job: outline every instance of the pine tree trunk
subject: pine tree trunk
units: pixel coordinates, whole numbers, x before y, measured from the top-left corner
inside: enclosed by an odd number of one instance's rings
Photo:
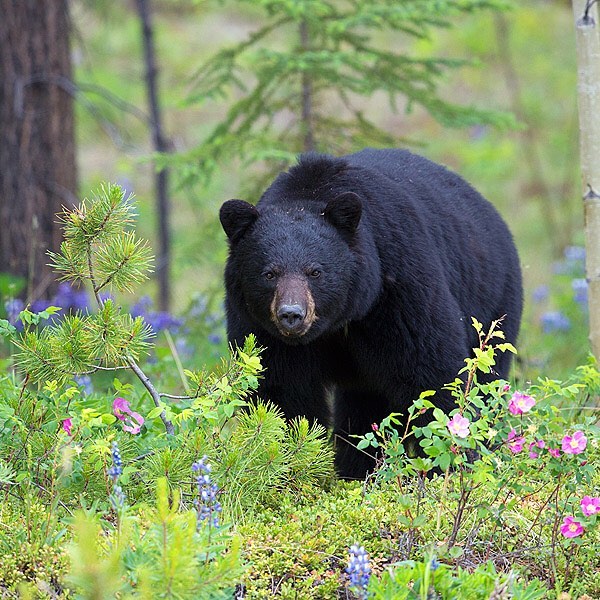
[[[580,134],[580,146],[585,225],[586,251],[586,271],[589,287],[590,339],[594,355],[600,364],[600,26],[597,2],[590,0],[573,0],[577,45],[578,77],[578,95]]]
[[[27,295],[30,300],[49,295],[54,285],[54,275],[47,265],[46,250],[58,250],[60,242],[60,228],[57,224],[55,214],[62,206],[74,204],[76,191],[76,173],[69,33],[70,24],[67,0],[0,0],[0,271],[22,276],[27,280]]]

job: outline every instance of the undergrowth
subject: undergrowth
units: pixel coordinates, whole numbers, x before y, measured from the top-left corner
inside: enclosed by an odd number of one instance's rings
[[[270,598],[562,598],[600,597],[599,533],[600,491],[597,403],[600,376],[594,362],[582,366],[566,381],[542,379],[522,389],[503,381],[481,384],[478,377],[493,370],[497,353],[515,351],[503,338],[498,322],[486,329],[474,320],[481,344],[449,387],[458,407],[448,416],[435,408],[435,392],[425,392],[409,410],[409,420],[426,411],[433,417],[428,426],[399,428],[400,415],[391,415],[355,443],[378,457],[379,467],[365,482],[344,482],[334,479],[332,449],[324,429],[301,418],[287,423],[275,407],[259,402],[254,395],[261,374],[260,351],[252,337],[213,370],[188,369],[173,343],[154,353],[151,329],[144,315],[130,316],[114,298],[102,294],[140,282],[151,261],[146,244],[137,241],[131,228],[133,205],[116,186],[108,186],[62,219],[68,229],[61,255],[52,258],[66,278],[89,285],[97,308],[66,312],[48,306],[39,313],[26,307],[11,321],[0,321],[0,332],[16,347],[6,374],[0,378],[0,588],[3,597],[78,598]],[[423,456],[408,457],[405,446],[417,444]],[[177,382],[173,393],[160,391],[165,382]],[[118,271],[125,261],[130,269],[126,275]]]

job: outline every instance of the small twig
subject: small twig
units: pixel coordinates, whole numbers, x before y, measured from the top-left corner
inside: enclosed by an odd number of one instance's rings
[[[127,357],[126,359],[131,369],[141,381],[148,391],[156,407],[161,407],[160,395],[152,383],[132,357]],[[159,415],[165,427],[167,434],[174,435],[175,431],[172,423],[166,416],[166,412],[163,410]]]
[[[585,7],[584,14],[582,20],[584,24],[588,24],[590,20],[592,20],[590,16],[589,17],[589,13],[592,7],[599,0],[588,0]]]

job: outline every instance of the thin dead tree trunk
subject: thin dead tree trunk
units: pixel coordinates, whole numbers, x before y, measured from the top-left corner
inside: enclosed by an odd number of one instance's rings
[[[303,71],[302,76],[302,123],[304,134],[303,148],[305,152],[313,151],[316,149],[314,133],[313,112],[313,87],[311,78],[307,71]],[[301,46],[303,51],[308,51],[310,43],[309,31],[307,22],[303,20],[300,25],[300,32]]]
[[[29,300],[50,296],[56,279],[48,264],[46,250],[58,251],[61,239],[61,230],[54,215],[64,206],[76,203],[76,166],[70,47],[70,22],[67,0],[0,0],[0,271],[23,277],[27,282],[27,296]]]
[[[573,0],[577,46],[578,78],[578,97],[580,132],[580,148],[583,191],[586,251],[586,273],[589,287],[590,337],[593,353],[600,363],[600,27],[597,0]]]
[[[146,69],[146,87],[150,112],[150,121],[154,151],[161,153],[169,151],[170,145],[164,134],[160,105],[158,98],[157,67],[150,4],[149,0],[137,0],[137,8],[142,26],[142,33],[145,65]],[[156,261],[158,286],[159,290],[158,303],[160,310],[168,311],[170,307],[171,291],[170,271],[171,265],[170,206],[168,191],[168,171],[165,167],[156,172],[155,177],[156,206],[157,210],[158,255]]]

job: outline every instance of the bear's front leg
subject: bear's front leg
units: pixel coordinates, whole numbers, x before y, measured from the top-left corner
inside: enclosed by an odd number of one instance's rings
[[[304,416],[311,422],[315,421],[327,428],[331,421],[330,412],[321,364],[318,358],[310,347],[300,345],[294,346],[289,346],[275,340],[271,340],[268,345],[265,344],[261,359],[265,369],[263,378],[260,382],[258,395],[261,399],[271,402],[281,409],[285,417],[289,420],[299,416]]]

